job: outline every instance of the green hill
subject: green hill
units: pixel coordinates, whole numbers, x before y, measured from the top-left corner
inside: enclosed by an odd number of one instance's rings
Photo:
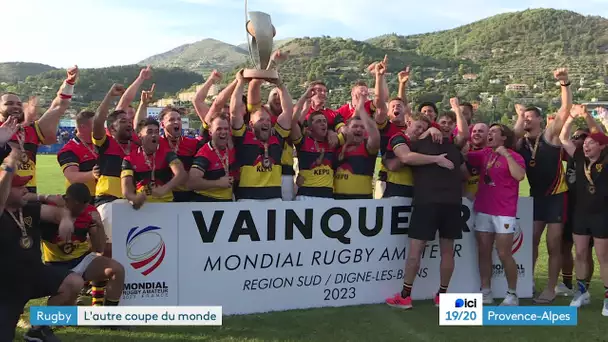
[[[48,65],[36,63],[16,62],[8,62],[6,63],[0,63],[0,82],[8,82],[13,83],[25,80],[28,76],[36,75],[48,71],[57,69]]]

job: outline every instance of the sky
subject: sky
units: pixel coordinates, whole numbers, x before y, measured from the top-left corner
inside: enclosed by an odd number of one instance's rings
[[[178,46],[211,37],[234,45],[246,42],[245,23],[245,1],[239,0],[0,0],[3,32],[13,39],[10,43],[5,41],[0,51],[0,62],[20,61],[41,63],[63,68],[76,64],[82,68],[93,68],[137,63],[150,56],[168,51]],[[554,8],[571,10],[586,15],[598,15],[608,18],[608,0],[431,0],[425,1],[403,0],[249,0],[249,11],[262,11],[270,14],[277,31],[276,39],[324,35],[362,40],[388,33],[404,35],[430,32],[453,28],[497,14],[535,8]]]

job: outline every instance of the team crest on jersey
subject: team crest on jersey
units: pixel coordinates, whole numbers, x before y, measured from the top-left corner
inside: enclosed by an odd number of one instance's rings
[[[500,168],[501,166],[501,162],[500,161],[496,161],[494,165],[496,166],[494,167]]]
[[[30,216],[26,217],[25,217],[23,221],[24,221],[25,225],[27,225],[29,227],[33,226],[32,225],[32,217]]]
[[[595,166],[598,173],[602,172],[603,168],[603,164],[599,163],[601,164],[596,164]]]
[[[504,224],[504,228],[507,229],[509,229],[510,225],[508,224]]]
[[[472,168],[471,172],[472,172],[473,175],[478,175],[478,170],[476,168]]]

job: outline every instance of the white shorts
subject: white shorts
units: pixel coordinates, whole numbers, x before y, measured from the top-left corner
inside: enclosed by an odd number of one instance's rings
[[[382,181],[377,181],[375,182],[374,193],[374,199],[382,199],[386,186],[386,182]]]
[[[125,199],[118,199],[111,202],[102,204],[97,207],[97,211],[99,212],[107,239],[106,238],[107,243],[112,243],[112,204],[117,203],[125,203],[129,202]]]
[[[290,175],[282,175],[282,183],[281,187],[282,193],[282,200],[285,201],[293,201],[294,197],[294,189],[295,185],[294,180],[294,176]]]
[[[95,253],[89,253],[89,254],[85,256],[81,262],[78,265],[71,269],[74,272],[78,274],[82,277],[89,266],[93,260],[100,256],[99,255]]]
[[[514,217],[502,216],[498,216],[490,215],[482,213],[475,213],[475,217],[474,230],[480,232],[484,232],[502,234],[511,234],[515,233],[515,229],[517,224],[517,219]]]
[[[299,195],[294,199],[297,201],[319,201],[330,200],[334,200],[331,198],[326,198],[310,196],[305,196]]]

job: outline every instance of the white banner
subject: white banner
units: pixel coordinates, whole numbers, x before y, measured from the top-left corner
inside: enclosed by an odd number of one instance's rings
[[[150,305],[173,306],[223,306],[223,314],[239,314],[307,308],[380,303],[401,290],[406,256],[407,234],[412,207],[410,198],[373,200],[280,202],[266,203],[191,203],[147,204],[137,212],[125,204],[113,204],[113,257],[124,265],[127,272],[122,304],[135,306]],[[463,238],[455,243],[456,266],[448,292],[470,293],[479,291],[476,242],[472,231],[471,202],[463,200],[462,213],[467,222],[463,227]],[[515,234],[513,249],[519,270],[518,295],[522,298],[532,298],[532,198],[520,198],[518,212],[519,231]],[[412,299],[431,299],[439,288],[440,251],[438,241],[428,242],[423,254],[421,267],[413,287]],[[504,296],[507,287],[499,260],[494,254],[493,291],[496,297]]]

